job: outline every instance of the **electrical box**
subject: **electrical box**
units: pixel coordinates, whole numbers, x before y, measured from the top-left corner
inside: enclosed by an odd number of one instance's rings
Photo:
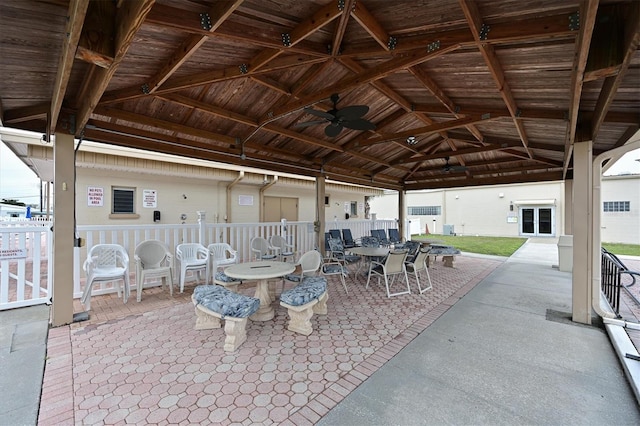
[[[161,215],[160,211],[155,210],[153,213],[153,221],[155,222],[159,222],[161,219]]]

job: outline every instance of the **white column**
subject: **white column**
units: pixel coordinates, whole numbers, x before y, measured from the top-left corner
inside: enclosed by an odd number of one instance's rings
[[[323,255],[325,254],[324,246],[325,220],[325,203],[324,205],[325,197],[325,176],[318,176],[316,179],[316,219],[314,223],[314,231],[316,234],[316,239],[318,246],[318,248]]]
[[[573,253],[572,302],[572,317],[573,321],[591,325],[592,313],[592,298],[591,285],[593,272],[592,263],[592,252],[593,236],[591,231],[593,218],[591,196],[592,198],[592,141],[574,142],[573,157],[573,185],[572,209]]]
[[[53,206],[54,210],[53,231],[53,267],[51,321],[52,326],[61,326],[73,322],[73,273],[74,267],[73,260],[75,231],[74,226],[75,192],[74,176],[75,172],[74,155],[74,136],[66,134],[56,134],[54,146],[54,183]]]

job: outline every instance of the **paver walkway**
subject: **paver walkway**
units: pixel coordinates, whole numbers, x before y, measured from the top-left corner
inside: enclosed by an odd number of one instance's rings
[[[387,299],[384,286],[373,283],[367,291],[362,279],[348,282],[349,295],[345,294],[338,279],[329,278],[329,315],[312,317],[314,333],[306,338],[286,330],[286,311],[275,302],[276,316],[272,322],[248,322],[248,339],[235,354],[223,352],[223,329],[196,331],[194,309],[189,299],[193,287],[171,298],[159,288],[144,291],[141,303],[137,304],[133,296],[126,306],[114,296],[96,297],[92,302],[92,317],[90,321],[50,330],[48,350],[39,419],[41,425],[139,423],[170,424],[212,423],[225,424],[311,424],[316,422],[354,389],[395,355],[502,262],[495,260],[458,256],[454,268],[446,268],[438,261],[430,270],[434,289],[421,295],[415,293]],[[252,294],[252,288],[242,290]]]

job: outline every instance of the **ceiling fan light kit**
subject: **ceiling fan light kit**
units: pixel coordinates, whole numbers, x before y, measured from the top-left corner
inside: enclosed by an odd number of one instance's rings
[[[296,127],[306,127],[314,125],[328,123],[325,129],[325,134],[329,137],[336,137],[345,128],[364,131],[369,130],[375,130],[375,125],[362,117],[368,113],[369,107],[365,105],[358,105],[348,106],[341,109],[336,108],[339,98],[338,94],[333,94],[330,99],[333,103],[333,108],[327,112],[319,111],[309,107],[305,108],[304,111],[309,114],[321,118],[322,120],[309,121],[296,124]]]

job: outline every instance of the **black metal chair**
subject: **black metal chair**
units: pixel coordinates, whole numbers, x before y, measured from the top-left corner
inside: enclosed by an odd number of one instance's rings
[[[344,246],[345,248],[349,248],[356,247],[357,245],[356,241],[354,240],[350,229],[342,229],[343,241]]]

